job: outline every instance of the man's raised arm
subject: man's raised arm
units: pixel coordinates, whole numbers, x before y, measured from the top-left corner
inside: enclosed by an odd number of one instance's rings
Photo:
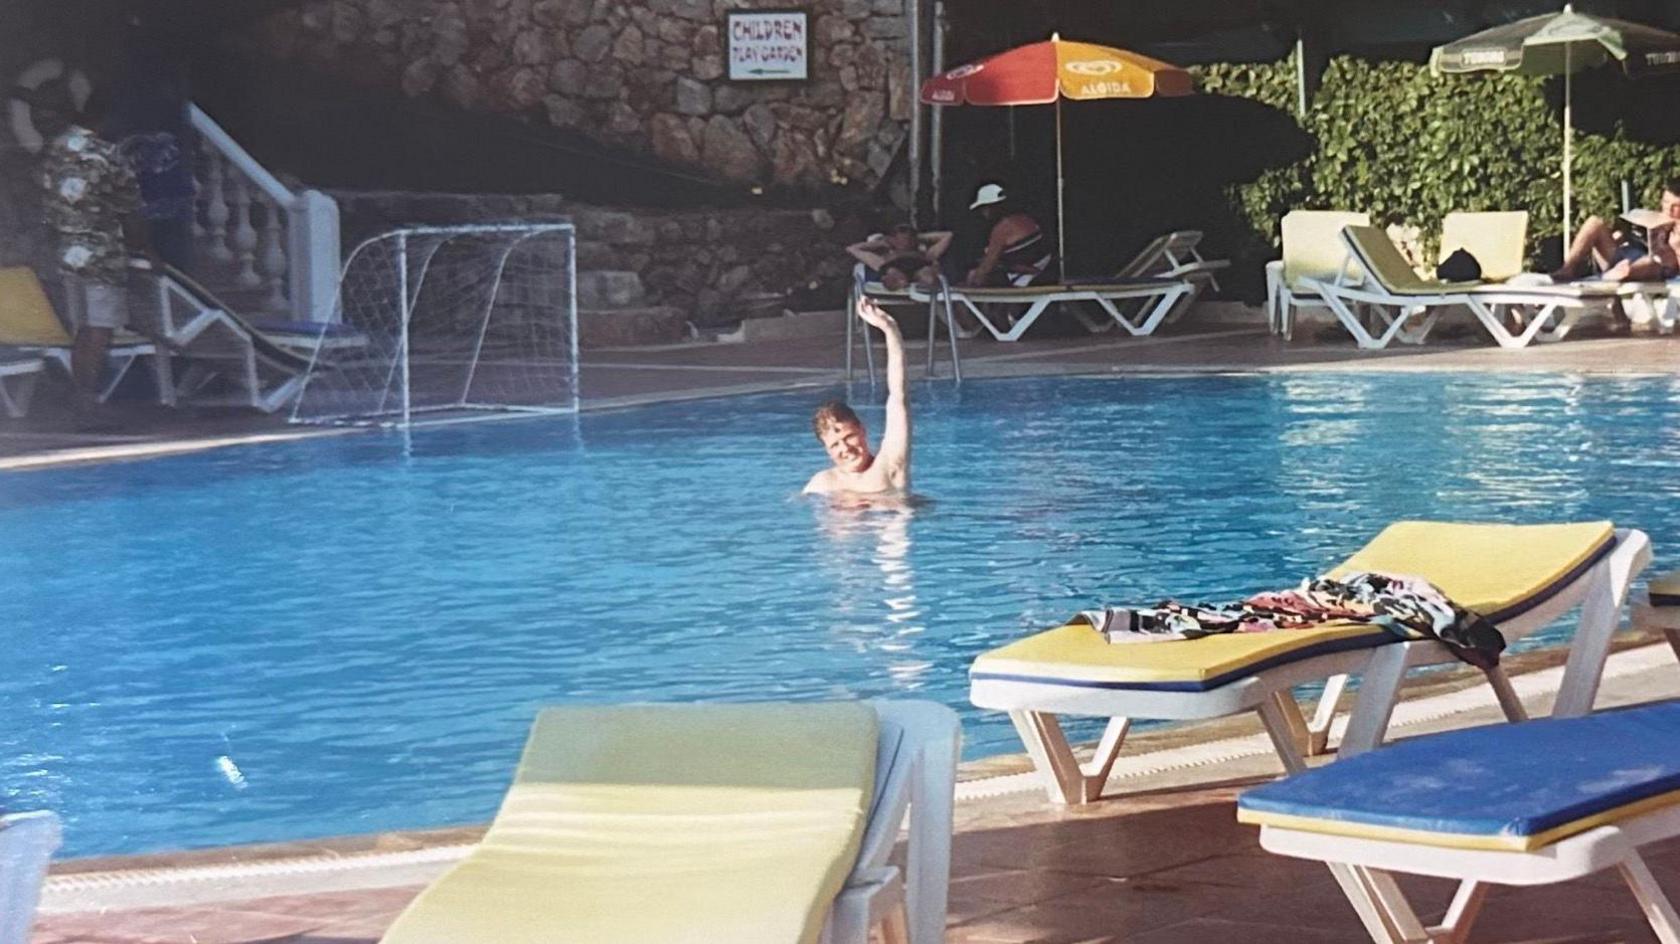
[[[888,395],[885,412],[885,423],[875,462],[885,464],[893,473],[902,470],[904,481],[896,484],[907,487],[910,446],[910,423],[908,399],[906,362],[901,334],[895,319],[871,299],[861,298],[858,303],[858,314],[866,322],[881,330],[885,337],[887,352],[886,374]]]

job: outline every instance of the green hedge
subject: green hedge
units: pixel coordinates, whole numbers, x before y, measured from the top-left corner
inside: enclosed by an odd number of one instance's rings
[[[1444,214],[1454,210],[1528,209],[1530,248],[1558,232],[1561,215],[1561,124],[1545,97],[1545,79],[1493,74],[1434,76],[1425,65],[1338,57],[1331,60],[1301,125],[1317,142],[1313,154],[1292,166],[1268,170],[1253,182],[1232,187],[1231,201],[1252,232],[1238,235],[1237,254],[1262,253],[1274,257],[1280,216],[1294,208],[1341,208],[1367,211],[1378,224],[1401,223],[1419,227],[1431,252]],[[1620,181],[1633,181],[1636,205],[1655,206],[1662,181],[1680,169],[1680,147],[1661,147],[1629,140],[1618,127],[1612,136],[1576,134],[1573,180],[1577,223],[1588,214],[1612,215],[1620,208]],[[1216,64],[1195,68],[1202,93],[1251,98],[1295,116],[1295,61],[1291,58],[1271,64]]]

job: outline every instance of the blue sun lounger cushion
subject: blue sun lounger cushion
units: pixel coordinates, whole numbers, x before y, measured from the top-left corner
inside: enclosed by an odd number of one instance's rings
[[[1668,701],[1580,717],[1466,729],[1412,739],[1248,791],[1238,801],[1238,820],[1299,831],[1462,849],[1533,851],[1587,830],[1680,802],[1680,702]]]

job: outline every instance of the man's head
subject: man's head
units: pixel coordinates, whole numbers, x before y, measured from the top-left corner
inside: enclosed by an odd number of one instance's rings
[[[1665,182],[1659,206],[1662,213],[1672,219],[1680,219],[1680,177],[1674,177]]]
[[[812,419],[813,432],[823,445],[835,467],[845,472],[856,473],[866,470],[873,461],[864,425],[855,412],[842,401],[830,401],[818,407]]]
[[[994,219],[1000,214],[1008,199],[1007,195],[1002,185],[995,183],[987,183],[979,187],[971,204],[970,209],[978,212],[985,219]]]
[[[893,251],[903,253],[916,251],[919,247],[916,229],[912,225],[900,223],[894,226],[885,234],[887,244]]]
[[[30,107],[30,119],[37,133],[49,141],[57,137],[80,119],[80,113],[68,80],[61,78],[53,78],[42,82],[34,88],[21,87],[12,92],[12,96],[24,102]]]

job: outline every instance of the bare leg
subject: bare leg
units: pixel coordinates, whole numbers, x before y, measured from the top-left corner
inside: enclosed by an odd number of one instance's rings
[[[1608,267],[1617,250],[1609,224],[1601,218],[1594,216],[1588,218],[1582,225],[1565,255],[1562,266],[1552,274],[1554,279],[1560,281],[1576,278],[1586,274],[1586,265],[1590,259],[1597,261],[1601,267]]]
[[[77,391],[79,405],[93,405],[97,400],[100,380],[113,332],[110,328],[84,327],[78,330],[72,352],[72,375]]]

